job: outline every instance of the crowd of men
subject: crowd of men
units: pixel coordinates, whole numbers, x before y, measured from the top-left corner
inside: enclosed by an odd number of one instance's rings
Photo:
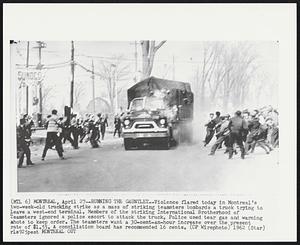
[[[223,115],[219,112],[209,114],[209,121],[205,124],[206,128],[206,136],[204,140],[204,146],[207,146],[215,135],[216,139],[211,148],[209,155],[215,155],[217,149],[221,149],[223,144],[226,148],[225,153],[229,153],[229,159],[233,158],[233,153],[237,154],[237,149],[239,149],[241,153],[241,158],[244,159],[246,155],[253,153],[256,147],[261,147],[268,155],[274,148],[279,147],[279,144],[278,111],[271,106],[267,106],[257,110],[250,111],[246,109],[242,111],[238,110],[232,117],[228,114]]]
[[[79,115],[73,114],[69,117],[59,117],[57,110],[53,109],[51,115],[47,115],[46,121],[44,126],[47,130],[47,134],[45,144],[41,158],[41,160],[45,160],[45,158],[49,149],[55,149],[60,159],[65,159],[63,155],[63,144],[69,141],[74,149],[79,149],[79,143],[87,143],[89,142],[92,148],[98,148],[100,143],[104,140],[107,127],[108,127],[108,116],[100,113],[96,115],[92,114],[85,114],[83,117]],[[32,165],[30,147],[33,121],[27,114],[20,119],[20,124],[17,128],[17,147],[18,167],[23,167],[24,155],[26,156],[27,165]],[[114,136],[121,137],[121,120],[119,115],[116,115],[114,122]]]
[[[205,124],[206,128],[206,136],[204,140],[204,146],[207,146],[215,135],[216,139],[212,146],[209,155],[215,155],[217,149],[222,149],[223,143],[226,148],[225,153],[229,153],[230,160],[235,152],[236,155],[238,148],[241,153],[241,158],[244,159],[247,154],[253,153],[257,146],[263,148],[268,155],[274,148],[279,147],[278,111],[270,106],[259,109],[251,111],[247,110],[240,111],[236,111],[232,117],[228,114],[223,115],[219,112],[209,114],[209,121]],[[90,142],[91,148],[98,148],[100,143],[104,140],[107,127],[108,127],[108,116],[100,113],[96,115],[92,114],[86,114],[82,116],[74,114],[69,117],[59,117],[57,110],[53,109],[51,115],[47,116],[45,126],[47,133],[45,144],[41,158],[44,161],[49,149],[55,149],[60,159],[64,159],[63,152],[63,144],[68,140],[74,149],[78,149],[79,143]],[[23,167],[24,156],[26,156],[27,165],[32,165],[30,148],[32,129],[34,124],[32,118],[25,114],[20,120],[20,124],[17,128],[17,147],[18,167]],[[122,114],[114,116],[114,131],[113,136],[121,136],[122,121],[121,120]]]

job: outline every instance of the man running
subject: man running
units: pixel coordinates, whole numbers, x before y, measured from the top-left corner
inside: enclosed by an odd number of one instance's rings
[[[41,160],[44,160],[46,156],[46,154],[49,148],[51,148],[54,143],[55,147],[55,148],[61,160],[62,159],[63,160],[64,159],[63,154],[63,149],[62,149],[60,140],[57,134],[58,134],[58,129],[59,119],[57,115],[57,110],[52,110],[52,115],[47,120],[48,127],[47,128],[47,134],[46,141]]]

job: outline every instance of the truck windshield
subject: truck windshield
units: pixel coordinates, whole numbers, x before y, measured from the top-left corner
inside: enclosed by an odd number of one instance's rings
[[[144,99],[142,98],[137,98],[139,99],[134,99],[131,103],[130,110],[135,111],[139,111],[143,109],[143,103]]]
[[[163,98],[153,97],[147,97],[145,101],[145,109],[148,110],[161,110],[165,109],[165,104]]]

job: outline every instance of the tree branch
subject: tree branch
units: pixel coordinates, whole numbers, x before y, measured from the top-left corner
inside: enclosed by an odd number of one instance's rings
[[[167,41],[165,40],[163,41],[161,41],[158,45],[154,47],[154,52],[155,52]]]

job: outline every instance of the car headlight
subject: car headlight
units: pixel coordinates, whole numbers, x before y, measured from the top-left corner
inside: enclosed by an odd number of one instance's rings
[[[159,121],[161,125],[163,125],[167,122],[166,121],[165,119],[160,119],[160,121]]]
[[[127,126],[130,124],[130,120],[129,119],[125,119],[127,120],[124,120],[124,125]]]

